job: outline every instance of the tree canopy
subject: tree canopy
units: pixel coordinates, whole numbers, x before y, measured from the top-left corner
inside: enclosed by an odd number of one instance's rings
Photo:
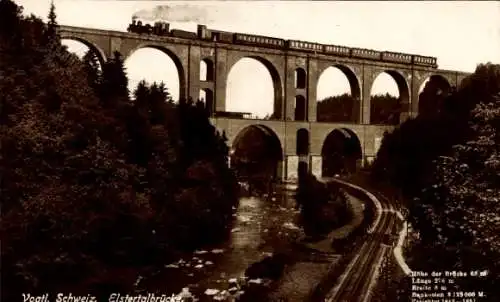
[[[409,219],[420,236],[420,244],[427,249],[432,251],[433,257],[426,255],[422,256],[428,266],[433,268],[448,269],[452,267],[459,269],[490,269],[490,276],[488,290],[495,291],[494,282],[498,282],[500,255],[500,157],[499,153],[500,137],[500,65],[488,64],[480,64],[474,73],[465,79],[456,90],[450,88],[450,93],[444,96],[438,93],[426,95],[439,107],[434,113],[425,112],[414,119],[410,119],[385,136],[372,169],[372,176],[379,181],[384,181],[401,190],[405,198],[409,213]]]
[[[467,141],[454,145],[450,154],[441,156],[434,160],[434,167],[431,181],[432,185],[423,189],[422,196],[416,200],[415,207],[421,208],[427,213],[423,223],[429,223],[434,232],[434,243],[450,244],[465,243],[456,241],[460,233],[459,241],[466,238],[466,242],[479,248],[484,253],[494,252],[500,257],[500,242],[498,237],[500,233],[500,101],[500,94],[490,98],[490,102],[481,102],[472,110],[470,127],[472,132]]]
[[[105,274],[118,268],[137,268],[154,263],[160,265],[181,249],[190,249],[225,238],[229,232],[234,207],[237,202],[236,180],[227,165],[228,150],[224,136],[211,125],[204,108],[183,100],[174,105],[164,84],[141,83],[136,90],[134,99],[129,97],[128,82],[121,55],[117,52],[101,67],[93,54],[87,54],[82,61],[59,43],[54,5],[51,6],[48,25],[33,16],[23,18],[21,8],[9,0],[1,0],[0,5],[0,99],[2,105],[0,115],[0,172],[2,176],[2,219],[1,223],[3,300],[10,301],[24,292],[48,292],[70,290],[74,293],[95,294],[93,286],[106,284],[108,290],[128,292],[134,280],[119,274]]]
[[[341,95],[331,96],[318,101],[317,106],[317,122],[347,122],[352,123],[357,122],[358,117],[353,114],[359,110],[354,110],[354,107],[357,103],[350,94],[345,93]],[[395,125],[399,124],[400,118],[400,108],[399,99],[387,93],[385,94],[379,94],[371,96],[370,121],[371,124],[384,124]]]
[[[324,99],[318,101],[317,106],[317,122],[353,122],[352,111],[353,113],[354,100],[350,94],[345,93],[341,95],[328,97]]]

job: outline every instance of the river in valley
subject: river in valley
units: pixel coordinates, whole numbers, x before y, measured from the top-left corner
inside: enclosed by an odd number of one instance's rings
[[[259,279],[247,280],[242,279],[248,266],[265,258],[273,253],[286,251],[291,249],[295,240],[302,235],[302,231],[297,227],[298,211],[295,207],[295,185],[277,185],[272,189],[273,193],[259,197],[244,197],[240,198],[230,238],[225,243],[192,253],[166,266],[154,277],[144,281],[139,287],[144,289],[148,292],[156,292],[167,295],[178,294],[189,296],[188,292],[194,294],[199,301],[234,301],[234,297],[244,294],[244,289],[239,285],[243,282],[258,283],[263,281]]]

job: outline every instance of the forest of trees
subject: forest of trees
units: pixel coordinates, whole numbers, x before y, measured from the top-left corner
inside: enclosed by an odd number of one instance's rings
[[[345,93],[341,95],[328,97],[317,102],[317,122],[343,122],[352,123],[356,122],[356,118],[353,114],[353,106],[355,102],[353,98],[350,94]],[[390,93],[373,95],[371,98],[370,123],[373,124],[384,124],[395,125],[399,124],[400,118],[400,107],[399,98],[393,97]]]
[[[238,201],[238,187],[235,176],[227,164],[229,153],[225,137],[212,126],[202,103],[183,99],[174,104],[164,84],[141,82],[130,98],[128,88],[128,81],[121,54],[115,53],[100,69],[96,56],[90,52],[81,60],[61,45],[53,5],[46,25],[36,16],[23,17],[21,8],[10,0],[0,0],[0,160],[2,220],[0,226],[2,249],[2,300],[19,299],[22,292],[38,293],[66,291],[88,295],[89,290],[101,291],[104,296],[111,291],[128,292],[137,275],[126,273],[175,259],[177,252],[224,240],[230,231],[233,213]],[[433,268],[490,268],[491,290],[500,273],[500,65],[484,64],[447,95],[438,92],[432,79],[424,89],[420,116],[405,122],[384,138],[371,172],[374,179],[391,185],[401,192],[410,211],[409,221],[420,232],[422,261],[412,263]],[[343,194],[329,191],[312,176],[302,176],[297,196],[304,218],[320,223],[305,227],[313,233],[324,233],[345,217],[325,215],[343,211],[346,202]],[[346,94],[318,102],[318,121],[352,121],[352,98]],[[372,97],[372,123],[399,124],[399,101],[388,95]],[[325,212],[325,207],[331,200],[332,212]]]
[[[490,298],[498,297],[500,293],[494,284],[499,281],[500,259],[500,65],[488,64],[480,64],[474,73],[463,80],[458,89],[452,89],[449,95],[444,97],[437,89],[427,89],[435,94],[427,93],[428,102],[432,104],[432,98],[438,110],[429,112],[425,111],[416,118],[407,121],[385,136],[373,166],[372,173],[373,179],[386,183],[400,191],[409,210],[409,219],[413,226],[419,233],[420,241],[411,254],[413,269],[421,268],[431,270],[452,269],[489,269],[489,283],[469,284],[471,290],[478,286],[486,287]],[[432,78],[428,85],[433,87]]]
[[[300,221],[306,235],[315,240],[319,239],[335,228],[337,228],[349,222],[352,218],[352,212],[348,202],[347,196],[343,190],[334,182],[326,184],[320,181],[306,169],[299,169],[298,185],[296,195],[296,201],[301,214]]]
[[[128,292],[137,275],[126,273],[143,267],[172,260],[177,252],[224,239],[231,228],[232,215],[238,200],[236,179],[227,164],[228,150],[225,137],[211,125],[202,104],[183,100],[173,104],[164,85],[140,83],[131,99],[127,87],[128,81],[120,54],[116,52],[100,70],[94,55],[88,53],[83,61],[63,47],[58,35],[55,11],[52,5],[47,25],[35,16],[23,17],[21,8],[10,0],[1,0],[0,5],[0,134],[1,143],[0,162],[2,208],[1,235],[2,249],[2,301],[20,300],[22,292],[37,293],[68,291],[84,294],[101,290],[103,295],[110,291]]]
[[[317,122],[352,122],[353,118],[352,116],[354,100],[350,94],[345,93],[341,95],[328,97],[317,102]]]

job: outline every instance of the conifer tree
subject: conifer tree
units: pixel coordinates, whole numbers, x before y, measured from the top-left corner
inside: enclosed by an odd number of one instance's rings
[[[134,107],[135,107],[142,110],[148,111],[148,102],[150,94],[150,89],[146,81],[145,80],[141,80],[138,84],[136,88],[133,93],[134,99]]]
[[[128,87],[128,79],[126,74],[123,60],[121,55],[119,52],[115,51],[112,59],[105,63],[102,70],[101,100],[105,106],[109,107],[109,106],[113,107],[123,102],[128,102],[129,94]]]
[[[58,32],[58,24],[56,19],[55,6],[52,0],[51,4],[50,9],[48,16],[48,19],[46,33],[45,32],[46,43],[49,45],[49,49],[53,49],[56,47],[61,45],[61,41],[60,36]]]
[[[20,43],[22,35],[21,34],[21,24],[20,17],[22,13],[22,7],[16,5],[13,1],[9,0],[0,0],[0,50],[3,50],[12,44],[17,44],[13,41]]]
[[[93,50],[88,50],[82,59],[83,63],[84,63],[87,74],[88,82],[89,86],[93,88],[96,93],[96,95],[99,91],[101,80],[102,73],[101,73],[99,61],[97,57],[94,52],[91,51]]]
[[[171,95],[166,86],[164,82],[160,82],[160,83],[158,86],[158,88],[161,94],[162,94],[162,98],[163,100],[171,103],[173,100]]]

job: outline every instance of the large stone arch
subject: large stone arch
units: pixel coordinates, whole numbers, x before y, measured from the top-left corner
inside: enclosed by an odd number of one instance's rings
[[[323,142],[321,150],[322,164],[322,176],[326,177],[330,177],[336,174],[340,174],[345,172],[352,173],[356,171],[361,164],[363,156],[363,149],[359,138],[354,131],[348,128],[337,128],[330,131]]]
[[[265,125],[259,124],[253,124],[247,126],[240,130],[232,140],[231,145],[231,149],[234,149],[235,146],[244,136],[249,131],[253,129],[257,129],[263,133],[268,138],[272,145],[273,150],[270,154],[271,157],[276,157],[276,159],[283,160],[283,147],[279,138],[275,131]]]
[[[422,83],[422,84],[428,79],[437,79],[441,83],[448,88],[450,88],[452,87],[452,83],[449,78],[449,77],[444,76],[441,74],[435,74],[433,73],[426,77]]]
[[[322,74],[330,67],[334,67],[339,69],[346,77],[349,83],[351,91],[351,95],[359,99],[361,95],[361,82],[354,68],[346,64],[338,63],[326,62],[322,62],[318,67],[317,77],[316,82],[317,83]]]
[[[359,123],[361,120],[360,109],[361,111],[361,103],[362,91],[361,80],[359,75],[359,71],[353,66],[347,64],[341,63],[336,63],[325,61],[319,61],[316,77],[313,82],[315,86],[310,88],[315,90],[319,89],[318,88],[319,81],[324,72],[329,68],[332,67],[339,69],[344,75],[347,79],[349,83],[351,95],[354,101],[353,105],[352,120],[353,123]],[[317,106],[317,100],[315,100],[315,106]]]
[[[433,101],[439,100],[443,101],[446,96],[451,92],[452,86],[448,78],[440,74],[431,74],[423,80],[418,88],[419,90],[418,96],[415,101],[418,102],[417,107],[419,115],[423,112],[426,113],[436,112],[436,109],[442,104],[432,104],[428,102]],[[437,98],[433,97],[434,100],[428,99],[425,94],[427,93],[425,88],[431,80],[433,85],[432,85],[431,89],[439,89],[442,96]]]
[[[406,74],[406,73],[400,70],[388,69],[382,69],[374,72],[371,78],[370,86],[369,93],[367,99],[371,99],[371,92],[373,88],[375,81],[379,75],[383,73],[387,73],[395,82],[397,86],[399,92],[400,114],[400,122],[404,121],[405,118],[410,110],[411,98],[410,86],[408,80],[410,78],[410,74]],[[370,101],[370,111],[372,105]]]
[[[282,72],[283,68],[280,68],[280,65],[285,65],[284,58],[280,56],[276,56],[276,59],[272,56],[266,56],[266,54],[258,55],[251,53],[246,53],[232,52],[228,55],[226,64],[227,64],[226,76],[225,77],[226,82],[224,86],[226,89],[226,95],[227,93],[227,82],[229,78],[230,73],[233,68],[240,60],[244,58],[248,58],[256,60],[264,66],[268,71],[271,76],[273,84],[274,98],[273,111],[273,116],[277,119],[283,118],[284,95],[283,74]]]
[[[438,70],[414,70],[413,72],[411,92],[411,108],[412,116],[417,116],[419,111],[420,104],[419,100],[421,91],[425,86],[424,83],[429,79],[436,76],[445,81],[452,87],[456,87],[457,80],[456,78],[456,74],[452,74],[445,72],[441,72]]]
[[[242,139],[252,130],[256,130],[264,134],[266,142],[268,149],[266,152],[266,159],[267,159],[275,163],[274,172],[274,176],[279,180],[283,179],[282,171],[283,173],[284,150],[280,140],[276,132],[270,128],[264,125],[260,124],[253,124],[245,127],[239,131],[231,141],[230,148],[231,149],[230,154],[231,158],[235,154],[237,146]]]
[[[70,40],[77,41],[83,44],[89,48],[97,57],[101,66],[103,66],[107,59],[105,52],[99,47],[94,43],[86,39],[70,33],[62,31],[60,35],[61,40]]]
[[[174,63],[176,67],[179,79],[179,90],[180,88],[179,97],[181,99],[186,99],[189,97],[187,89],[187,64],[183,62],[180,55],[179,55],[173,50],[163,43],[159,43],[150,41],[146,41],[148,42],[138,44],[138,45],[125,50],[125,53],[121,54],[124,56],[124,61],[128,58],[135,52],[140,49],[147,48],[151,48],[156,49],[162,52],[168,56]]]
[[[433,72],[429,74],[428,77],[424,79],[424,81],[428,78],[435,77],[437,77],[447,83],[450,87],[457,86],[457,76],[456,72],[451,73],[441,72]]]

